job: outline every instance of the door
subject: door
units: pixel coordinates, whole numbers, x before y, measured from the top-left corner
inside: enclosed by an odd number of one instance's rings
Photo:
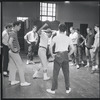
[[[87,31],[86,30],[88,26],[88,24],[80,24],[80,32],[86,39],[87,33]]]
[[[67,35],[69,36],[70,32],[70,27],[74,26],[73,25],[73,22],[65,22]]]
[[[23,51],[24,51],[24,22],[21,22],[21,28],[18,32],[18,39],[20,47],[20,50]]]

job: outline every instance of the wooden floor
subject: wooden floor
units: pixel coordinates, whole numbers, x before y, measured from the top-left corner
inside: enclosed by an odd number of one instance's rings
[[[70,86],[72,89],[72,91],[68,94],[65,93],[65,87],[63,74],[61,69],[59,74],[58,81],[58,88],[55,95],[47,93],[46,90],[47,88],[51,88],[52,76],[53,64],[53,62],[50,62],[48,65],[48,74],[51,78],[49,81],[43,81],[42,71],[44,70],[41,70],[39,74],[40,78],[38,79],[33,79],[32,76],[34,72],[39,65],[39,58],[37,57],[35,58],[35,62],[38,62],[34,65],[26,65],[26,55],[22,55],[22,58],[25,65],[25,76],[27,81],[30,82],[31,82],[31,86],[23,87],[22,87],[18,84],[14,86],[12,86],[9,84],[8,77],[3,77],[2,83],[3,81],[3,87],[2,85],[3,91],[2,90],[3,96],[3,98],[100,98],[99,95],[99,73],[92,74],[90,73],[91,69],[92,68],[88,68],[82,67],[80,69],[76,69],[76,67],[74,66],[70,66]],[[19,80],[19,77],[17,72],[17,76],[16,79]]]

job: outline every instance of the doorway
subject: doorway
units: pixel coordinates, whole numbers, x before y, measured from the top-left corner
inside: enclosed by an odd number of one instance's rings
[[[65,22],[66,27],[66,31],[67,33],[65,34],[69,36],[70,34],[70,27],[74,26],[73,25],[73,22]]]

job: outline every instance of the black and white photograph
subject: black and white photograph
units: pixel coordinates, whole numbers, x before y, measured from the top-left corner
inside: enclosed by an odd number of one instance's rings
[[[0,95],[0,99],[40,99],[40,98],[44,99],[51,98],[51,99],[58,98],[66,98],[64,99],[73,98],[93,98],[100,99],[100,90],[99,83],[100,85],[99,75],[100,65],[99,61],[100,53],[100,46],[99,42],[100,36],[100,26],[99,21],[100,15],[99,17],[100,4],[99,0],[89,1],[45,1],[16,1],[18,0],[12,1],[2,1],[0,3],[0,58],[1,62],[0,66],[1,70],[0,75],[0,88],[1,86]]]

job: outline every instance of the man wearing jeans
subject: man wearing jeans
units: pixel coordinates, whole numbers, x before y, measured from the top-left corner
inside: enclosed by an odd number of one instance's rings
[[[3,50],[2,60],[3,66],[3,74],[4,76],[8,76],[8,68],[9,56],[9,52],[8,54],[9,48],[8,47],[9,33],[11,32],[12,28],[12,23],[11,25],[10,23],[6,25],[4,31],[2,32],[2,36]]]
[[[65,82],[66,93],[69,93],[71,91],[69,79],[69,63],[68,54],[69,48],[71,44],[71,41],[69,37],[64,34],[66,29],[66,26],[64,24],[60,24],[59,27],[59,34],[53,38],[50,48],[51,54],[53,58],[54,56],[52,50],[53,45],[55,44],[55,51],[56,55],[55,56],[54,63],[53,74],[52,85],[51,89],[47,89],[46,91],[50,93],[55,94],[55,91],[58,87],[58,76],[60,69],[61,68],[62,68],[64,76]],[[70,51],[70,55],[72,52],[74,51]]]
[[[75,62],[76,68],[79,68],[78,61],[78,57],[77,48],[78,34],[73,27],[70,27],[70,30],[71,34],[69,36],[71,40],[72,46],[73,51],[74,49],[73,55],[72,53],[71,58],[73,63],[72,66]]]
[[[35,64],[33,61],[33,58],[36,47],[38,40],[38,34],[36,32],[37,28],[38,27],[34,25],[31,32],[30,30],[24,37],[24,38],[28,44],[28,52],[27,59],[28,57],[26,64],[32,63]]]
[[[99,26],[97,25],[95,25],[94,29],[96,32],[94,43],[92,46],[92,49],[90,51],[92,64],[92,69],[91,73],[93,73],[100,68],[98,67],[99,65],[99,50],[100,46],[99,41],[100,37]]]

